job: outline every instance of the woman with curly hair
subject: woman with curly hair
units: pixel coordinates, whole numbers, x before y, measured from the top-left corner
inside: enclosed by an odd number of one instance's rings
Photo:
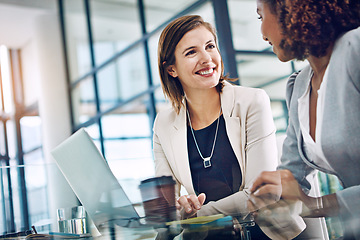
[[[269,42],[280,61],[286,62],[294,59],[299,60],[307,60],[309,65],[299,72],[293,74],[288,80],[286,98],[289,111],[289,124],[281,158],[281,164],[276,172],[263,172],[254,183],[251,189],[253,200],[249,205],[253,208],[260,207],[259,199],[263,199],[270,194],[276,195],[282,199],[299,201],[303,203],[302,217],[316,217],[339,216],[344,222],[345,239],[360,239],[360,110],[360,1],[353,0],[257,0],[257,11],[262,22],[261,29],[264,41]],[[342,184],[343,190],[332,194],[316,198],[307,195],[310,185],[306,177],[316,170],[336,175]]]

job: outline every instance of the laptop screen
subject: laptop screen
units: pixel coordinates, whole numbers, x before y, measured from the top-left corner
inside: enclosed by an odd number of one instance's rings
[[[124,224],[129,223],[128,219],[138,219],[139,216],[129,199],[109,167],[107,163],[86,131],[82,128],[67,139],[58,146],[51,152],[59,168],[74,192],[92,220],[97,227],[104,223],[114,220],[120,225],[122,220]]]

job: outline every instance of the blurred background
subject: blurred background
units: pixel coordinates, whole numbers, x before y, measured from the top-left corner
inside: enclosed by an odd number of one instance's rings
[[[265,89],[270,97],[274,120],[277,128],[277,137],[285,135],[288,115],[285,100],[286,81],[290,74],[301,69],[307,63],[303,62],[281,63],[273,53],[269,44],[263,40],[260,31],[260,22],[256,13],[256,0],[52,0],[0,0],[0,83],[1,87],[0,130],[0,234],[29,229],[32,224],[43,230],[51,229],[56,208],[77,205],[78,201],[51,157],[50,151],[72,133],[82,127],[86,128],[134,204],[141,202],[138,185],[141,180],[154,176],[154,166],[152,152],[152,125],[157,112],[170,106],[162,93],[157,65],[157,43],[161,30],[173,19],[185,14],[198,14],[216,27],[220,49],[225,65],[225,72],[237,79],[239,85]],[[320,174],[319,179],[321,194],[328,194],[341,188],[333,176]],[[341,228],[336,219],[326,219],[330,238],[335,238],[341,234]]]

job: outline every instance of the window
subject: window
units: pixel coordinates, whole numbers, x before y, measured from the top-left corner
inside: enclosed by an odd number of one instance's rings
[[[4,45],[0,47],[1,55],[0,61],[1,71],[1,106],[0,110],[1,114],[0,133],[0,163],[1,167],[0,172],[0,201],[1,205],[0,212],[0,232],[3,233],[21,231],[29,229],[29,225],[36,225],[38,221],[49,218],[47,206],[46,181],[45,166],[42,154],[41,121],[38,115],[37,104],[34,94],[31,88],[24,89],[26,81],[22,77],[21,72],[21,50],[7,49]]]

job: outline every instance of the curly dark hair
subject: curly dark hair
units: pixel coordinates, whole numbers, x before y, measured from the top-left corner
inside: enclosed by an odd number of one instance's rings
[[[261,0],[270,7],[270,11],[278,16],[279,22],[285,37],[279,46],[291,53],[293,57],[299,60],[304,60],[310,55],[317,57],[324,56],[328,48],[336,41],[339,36],[348,31],[356,28],[360,26],[360,0]]]

